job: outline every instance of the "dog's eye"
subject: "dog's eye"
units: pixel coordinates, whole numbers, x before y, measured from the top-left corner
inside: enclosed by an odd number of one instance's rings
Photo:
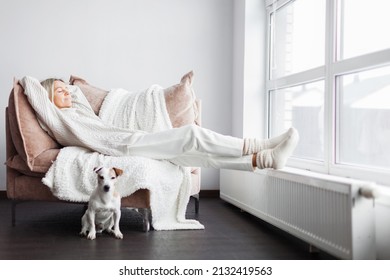
[[[99,179],[104,179],[104,177],[103,176],[99,176]]]
[[[116,178],[117,177],[111,177],[112,180]]]

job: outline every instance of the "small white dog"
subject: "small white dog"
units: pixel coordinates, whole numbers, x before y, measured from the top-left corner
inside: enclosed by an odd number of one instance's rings
[[[115,168],[98,167],[93,170],[97,173],[98,179],[98,186],[92,193],[88,204],[88,208],[82,218],[82,227],[80,235],[85,236],[89,239],[92,240],[96,238],[96,232],[100,233],[105,230],[109,233],[113,233],[116,238],[122,239],[123,235],[119,228],[119,223],[121,215],[121,197],[115,190],[115,184],[116,178],[124,172],[121,169]]]

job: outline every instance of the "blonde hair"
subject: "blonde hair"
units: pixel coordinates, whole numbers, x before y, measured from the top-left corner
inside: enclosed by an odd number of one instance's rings
[[[48,96],[51,102],[53,102],[54,98],[54,83],[55,81],[59,81],[64,82],[62,79],[54,78],[48,78],[48,79],[41,81],[41,84],[45,89],[48,93]]]

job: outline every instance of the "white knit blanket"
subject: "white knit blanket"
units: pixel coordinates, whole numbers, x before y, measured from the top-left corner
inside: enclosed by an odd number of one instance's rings
[[[162,89],[155,85],[143,92],[132,94],[122,90],[114,90],[109,93],[101,108],[101,117],[110,124],[107,124],[94,114],[87,100],[78,87],[70,87],[73,101],[73,108],[60,110],[50,102],[45,90],[35,78],[25,77],[21,81],[30,103],[34,109],[41,124],[62,144],[69,147],[63,148],[42,181],[51,189],[54,195],[63,200],[82,202],[87,202],[92,191],[96,186],[96,175],[92,169],[97,166],[114,166],[124,170],[124,174],[118,178],[117,187],[121,196],[127,196],[139,189],[144,188],[149,189],[151,197],[152,225],[157,230],[192,229],[201,229],[205,227],[196,220],[189,220],[185,218],[185,214],[191,191],[191,181],[189,169],[176,166],[168,162],[125,155],[125,150],[116,151],[116,146],[110,146],[109,138],[104,137],[118,134],[123,135],[129,132],[125,128],[141,130],[144,125],[146,130],[154,131],[170,128],[169,117],[165,107],[165,102]],[[142,116],[135,111],[140,107],[144,109]],[[97,150],[92,146],[96,144]],[[122,136],[122,140],[128,139]],[[98,139],[89,139],[94,137]]]
[[[122,197],[130,195],[138,189],[150,189],[150,201],[152,216],[152,224],[155,230],[200,229],[204,228],[202,224],[195,220],[186,219],[185,214],[190,194],[191,179],[189,173],[184,171],[182,167],[177,166],[166,161],[161,161],[153,160],[141,157],[127,156],[115,157],[107,156],[79,147],[65,147],[60,152],[56,160],[52,165],[42,181],[46,185],[50,188],[55,196],[63,200],[77,202],[87,202],[93,190],[97,185],[97,177],[92,168],[98,166],[116,166],[124,171],[122,175],[117,178],[116,187]]]
[[[171,129],[172,126],[166,107],[164,94],[162,86],[154,85],[144,91],[134,92],[129,92],[123,89],[114,89],[109,92],[105,98],[99,112],[99,116],[106,124],[132,130],[132,131],[140,130],[148,132],[156,132]]]

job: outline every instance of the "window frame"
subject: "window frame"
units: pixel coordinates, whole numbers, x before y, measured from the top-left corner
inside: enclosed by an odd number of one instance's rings
[[[388,185],[390,181],[390,169],[382,169],[375,167],[371,168],[337,163],[338,144],[338,121],[339,111],[337,91],[337,77],[343,75],[372,69],[390,65],[390,48],[383,50],[345,59],[338,59],[340,36],[341,36],[338,24],[341,20],[338,11],[342,2],[338,0],[326,0],[325,31],[325,64],[321,66],[301,72],[281,77],[271,80],[271,57],[272,53],[271,44],[271,14],[283,6],[297,0],[266,0],[267,32],[266,45],[267,56],[266,63],[266,84],[265,109],[266,113],[265,128],[266,128],[265,135],[270,136],[270,101],[270,97],[271,91],[290,87],[320,80],[324,80],[325,87],[324,92],[325,97],[324,104],[324,161],[319,161],[303,159],[292,157],[288,160],[288,166],[323,173],[344,177],[373,181],[382,184]]]

